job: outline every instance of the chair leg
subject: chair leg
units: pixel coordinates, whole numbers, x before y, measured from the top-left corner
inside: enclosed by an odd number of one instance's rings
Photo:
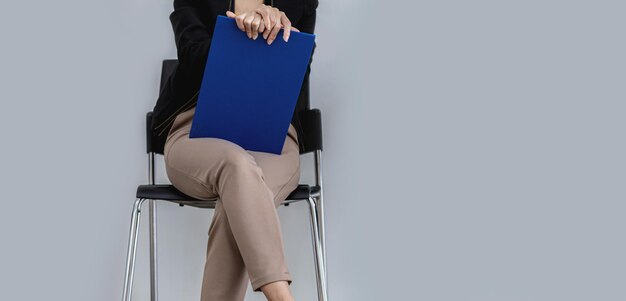
[[[314,154],[315,174],[315,185],[320,187],[319,196],[318,194],[317,198],[318,219],[319,223],[320,238],[322,245],[322,250],[323,256],[325,260],[324,262],[326,268],[326,246],[325,233],[324,210],[324,204],[322,178],[322,149],[317,149]]]
[[[133,278],[135,261],[137,245],[137,239],[139,227],[141,208],[142,203],[145,199],[140,198],[134,202],[131,220],[129,239],[127,258],[125,277],[124,289],[123,296],[123,301],[130,301],[132,292]]]
[[[321,245],[322,255],[324,259],[324,268],[326,269],[327,260],[326,253],[326,248],[325,229],[324,210],[324,206],[323,208],[324,203],[321,192],[320,194],[317,198],[316,209],[317,207],[317,219],[319,227],[319,234]]]
[[[158,260],[157,229],[157,200],[149,200],[149,231],[150,237],[149,241],[150,249],[150,291],[151,301],[158,301]],[[149,160],[148,164],[149,168],[148,172],[149,176],[149,185],[155,185],[155,152],[149,152]]]
[[[323,253],[320,232],[320,220],[318,216],[317,201],[315,198],[309,196],[308,201],[310,214],[311,228],[313,246],[315,266],[317,286],[318,296],[318,301],[328,301],[327,294],[326,268],[324,255]]]
[[[149,219],[150,225],[149,229],[150,235],[150,285],[151,291],[150,295],[151,297],[151,301],[158,301],[158,268],[157,235],[157,209],[156,205],[157,200],[149,200]]]

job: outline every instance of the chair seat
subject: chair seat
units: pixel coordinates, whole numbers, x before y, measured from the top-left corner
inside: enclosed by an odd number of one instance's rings
[[[206,208],[214,208],[217,198],[212,200],[203,200],[194,198],[185,194],[170,184],[157,184],[153,185],[139,185],[137,189],[136,197],[144,199],[152,199],[169,201],[183,205],[187,205],[195,207]],[[312,186],[304,184],[301,184],[287,196],[286,200],[305,200],[319,192],[319,186]]]

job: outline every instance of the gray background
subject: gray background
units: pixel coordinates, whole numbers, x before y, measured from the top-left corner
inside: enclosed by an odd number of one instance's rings
[[[626,63],[622,1],[321,1],[318,12],[318,46],[311,77],[313,106],[323,109],[325,144],[324,156],[327,209],[329,287],[331,300],[481,300],[626,300],[625,190],[626,170],[624,131]],[[0,11],[0,84],[2,143],[0,150],[2,205],[0,212],[0,300],[120,300],[130,212],[136,186],[147,182],[144,118],[156,100],[161,59],[176,56],[168,17],[173,3],[165,0],[3,1]],[[159,207],[160,228],[161,300],[198,300],[211,212],[162,203]],[[314,301],[315,293],[308,223],[304,204],[280,209],[296,299]],[[148,300],[146,236],[141,236],[134,300]],[[312,182],[311,155],[303,156],[303,182]],[[168,182],[160,160],[158,182]],[[248,300],[263,300],[262,295],[250,293]]]

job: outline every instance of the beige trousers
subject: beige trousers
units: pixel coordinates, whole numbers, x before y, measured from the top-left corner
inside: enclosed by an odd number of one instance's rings
[[[189,138],[189,133],[195,109],[193,108],[178,114],[168,134],[164,148],[164,156],[167,175],[172,184],[183,193],[198,199],[218,198],[208,233],[207,252],[202,285],[201,301],[234,301],[243,300],[249,280],[254,291],[260,291],[261,286],[275,281],[284,280],[291,284],[292,279],[286,264],[280,222],[276,209],[297,186],[300,179],[300,157],[296,129],[290,124],[281,155],[263,152],[249,151],[232,142],[217,138]]]

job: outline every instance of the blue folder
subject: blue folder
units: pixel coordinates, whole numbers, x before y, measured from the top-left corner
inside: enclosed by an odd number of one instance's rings
[[[268,45],[260,34],[256,40],[249,39],[246,34],[238,28],[234,19],[220,15],[217,19],[208,56],[189,136],[191,138],[211,137],[224,139],[235,143],[247,150],[281,154],[291,119],[293,115],[314,44],[315,35],[306,33],[291,31],[288,43],[283,40],[281,30],[272,44]]]

